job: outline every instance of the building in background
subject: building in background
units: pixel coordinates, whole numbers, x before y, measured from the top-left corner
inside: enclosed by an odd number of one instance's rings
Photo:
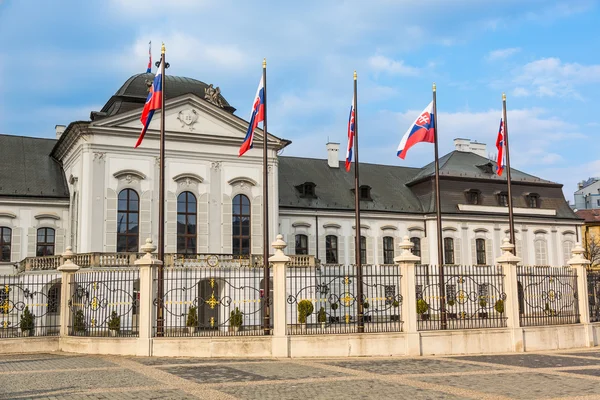
[[[585,257],[592,262],[592,267],[597,268],[600,264],[600,209],[591,209],[587,210],[577,210],[576,214],[584,220],[584,224],[581,228],[582,233],[581,234],[583,246],[586,251]]]
[[[578,182],[578,190],[574,192],[574,207],[576,210],[591,209],[600,209],[600,178],[596,177],[592,177],[585,181]]]

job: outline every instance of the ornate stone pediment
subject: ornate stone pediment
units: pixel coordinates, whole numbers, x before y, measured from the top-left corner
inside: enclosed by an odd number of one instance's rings
[[[198,120],[200,114],[193,108],[189,108],[191,109],[187,109],[179,111],[177,118],[181,123],[181,127],[183,128],[187,126],[190,131],[194,131],[194,126]]]

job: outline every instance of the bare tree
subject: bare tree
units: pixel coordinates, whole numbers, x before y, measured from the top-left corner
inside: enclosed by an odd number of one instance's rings
[[[584,255],[587,260],[591,261],[590,267],[597,266],[600,262],[600,238],[595,235],[590,235],[587,239],[585,245],[585,251]]]

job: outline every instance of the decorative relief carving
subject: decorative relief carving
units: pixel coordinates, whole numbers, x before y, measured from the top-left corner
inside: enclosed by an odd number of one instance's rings
[[[157,156],[155,158],[155,166],[160,167],[160,158],[161,157]]]
[[[217,170],[217,171],[221,169],[222,163],[221,161],[214,161],[216,162],[211,162],[211,169]]]
[[[105,160],[106,154],[105,152],[94,152],[93,155],[93,159],[94,161],[98,161]]]
[[[194,125],[197,121],[199,116],[198,112],[195,109],[191,108],[193,109],[183,110],[178,113],[177,119],[181,122],[181,126],[182,128],[186,126],[187,125],[190,131],[194,131]]]
[[[205,95],[204,99],[213,104],[221,108],[225,107],[224,106],[220,97],[220,88],[218,87],[214,88],[212,83],[205,90]]]

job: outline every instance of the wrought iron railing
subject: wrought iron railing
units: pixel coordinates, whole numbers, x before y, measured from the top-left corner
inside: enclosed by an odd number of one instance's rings
[[[60,326],[61,276],[57,273],[38,272],[32,273],[0,276],[0,338],[32,336],[53,336],[59,334]]]
[[[168,267],[164,269],[164,292],[162,304],[164,322],[162,327],[158,327],[155,319],[153,332],[157,336],[177,337],[186,336],[227,336],[236,335],[249,336],[270,333],[272,326],[272,317],[267,332],[263,328],[266,306],[270,301],[273,288],[271,281],[270,288],[271,293],[264,293],[264,269],[262,265],[235,262],[235,260],[213,257],[199,261],[199,266],[190,266]],[[154,304],[158,304],[159,300],[155,295]]]
[[[287,308],[288,334],[329,334],[358,332],[359,324],[357,312],[358,301],[362,302],[364,319],[361,324],[364,332],[388,332],[401,331],[402,327],[400,281],[399,267],[395,265],[362,265],[362,285],[363,291],[362,300],[357,297],[357,265],[340,265],[326,264],[314,268],[292,267],[287,269]]]
[[[591,322],[600,322],[600,271],[588,271],[587,274],[588,296],[588,300],[590,319]]]
[[[440,267],[431,265],[416,265],[415,270],[417,305],[418,330],[465,329],[506,327],[507,318],[504,312],[504,304],[506,297],[504,286],[504,273],[501,266],[442,265],[442,276],[445,292],[445,298],[441,297],[440,282]]]
[[[520,326],[536,326],[570,324],[579,323],[579,316],[577,285],[577,270],[568,267],[517,266],[517,284],[519,296]]]
[[[130,268],[91,270],[81,270],[75,273],[71,283],[68,303],[70,314],[68,329],[69,335],[76,336],[101,336],[134,337],[139,335],[139,292],[140,288],[139,271],[135,266]]]

